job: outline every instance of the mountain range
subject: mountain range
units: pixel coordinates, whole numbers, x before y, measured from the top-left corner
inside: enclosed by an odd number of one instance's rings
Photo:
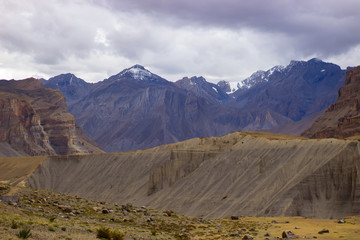
[[[231,132],[244,130],[253,131],[268,131],[278,133],[287,133],[299,135],[312,124],[315,119],[331,104],[335,101],[338,89],[344,84],[345,70],[334,64],[324,62],[318,59],[312,59],[308,61],[292,61],[287,67],[277,66],[265,71],[258,71],[246,79],[237,83],[238,89],[231,88],[234,84],[222,80],[217,84],[208,82],[202,77],[187,77],[175,82],[171,82],[149,71],[142,66],[136,65],[95,84],[88,83],[72,74],[63,74],[43,81],[45,86],[55,89],[59,89],[66,97],[70,112],[74,115],[80,127],[101,147],[106,151],[117,151],[143,149],[196,137],[220,136]]]

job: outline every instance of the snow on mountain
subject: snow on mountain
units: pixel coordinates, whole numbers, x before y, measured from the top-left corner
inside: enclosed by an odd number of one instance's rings
[[[263,82],[268,82],[271,76],[276,72],[283,72],[285,68],[286,67],[282,66],[278,65],[280,66],[276,66],[266,71],[263,71],[261,70],[254,73],[249,77],[241,81],[242,84],[241,84],[240,88],[249,88],[253,87],[253,86]]]
[[[119,73],[110,77],[111,78],[106,79],[106,81],[116,81],[126,79],[133,79],[141,81],[153,82],[162,83],[168,83],[168,81],[155,74],[152,73],[144,67],[140,65],[137,64],[129,68],[125,69]]]
[[[151,77],[152,75],[153,74],[142,66],[140,65],[134,65],[133,67],[126,69],[119,74],[122,76],[128,74],[132,75],[133,78],[139,80],[143,80],[148,77]]]
[[[230,87],[230,91],[227,92],[227,94],[230,94],[241,88],[242,84],[241,82],[229,82]]]
[[[270,77],[271,76],[276,72],[282,72],[286,69],[285,68],[284,66],[276,66],[266,71],[260,70],[254,73],[249,77],[241,81],[233,81],[229,82],[225,81],[220,81],[217,85],[222,87],[225,89],[226,86],[226,92],[227,94],[231,94],[240,89],[248,89],[262,82],[266,82],[269,81]]]

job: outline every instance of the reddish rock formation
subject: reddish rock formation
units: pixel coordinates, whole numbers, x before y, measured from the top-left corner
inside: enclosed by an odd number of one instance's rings
[[[75,118],[68,112],[66,103],[64,97],[59,90],[46,89],[38,79],[31,78],[19,81],[0,81],[0,142],[6,142],[14,149],[19,152],[31,155],[53,155],[58,154],[62,155],[101,152],[101,150],[82,136],[81,131],[75,127]]]
[[[359,66],[351,70],[346,73],[345,85],[338,91],[338,99],[334,104],[330,105],[325,114],[315,121],[315,123],[301,135],[312,138],[346,138],[360,135],[360,66]]]

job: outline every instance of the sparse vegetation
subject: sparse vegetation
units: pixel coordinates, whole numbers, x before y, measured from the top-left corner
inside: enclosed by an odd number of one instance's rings
[[[280,237],[284,230],[291,230],[302,238],[320,237],[319,231],[325,228],[330,230],[329,234],[321,234],[321,238],[328,239],[355,239],[359,235],[360,217],[346,217],[346,224],[339,224],[338,221],[322,219],[303,218],[299,217],[289,218],[274,217],[270,218],[260,217],[239,217],[234,221],[230,217],[222,219],[207,219],[186,217],[176,213],[167,214],[162,211],[159,211],[137,207],[129,204],[117,205],[104,202],[99,202],[83,199],[69,195],[57,193],[45,190],[36,190],[28,188],[22,188],[17,193],[19,197],[18,206],[6,205],[0,202],[0,223],[4,226],[0,230],[0,239],[9,239],[15,235],[23,239],[30,238],[31,234],[37,239],[57,239],[61,233],[62,239],[89,239],[93,238],[115,240],[128,238],[143,239],[231,239],[235,237],[228,237],[233,233],[238,233],[241,238],[248,234],[258,237],[268,232],[272,238]],[[102,209],[107,209],[108,213],[103,213]],[[40,202],[46,198],[46,202]],[[299,229],[294,228],[299,225]]]
[[[19,227],[18,224],[15,220],[12,220],[11,227],[13,229],[17,229]]]
[[[101,228],[97,229],[97,233],[96,237],[100,239],[111,239],[110,229],[106,227],[99,227]]]
[[[49,231],[54,232],[55,232],[55,229],[51,226],[49,226],[48,229]]]
[[[32,233],[31,235],[31,229],[29,227],[25,227],[21,229],[16,235],[18,238],[27,239],[30,237],[31,237]]]
[[[109,228],[105,227],[99,227],[101,228],[97,229],[97,233],[96,237],[101,239],[118,240],[122,240],[124,239],[124,235],[121,233],[117,231],[111,231]]]

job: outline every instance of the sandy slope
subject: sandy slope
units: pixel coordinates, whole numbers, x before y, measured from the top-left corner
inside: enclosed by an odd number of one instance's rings
[[[360,214],[360,158],[358,141],[329,139],[315,140],[287,136],[262,133],[235,133],[220,137],[191,139],[183,142],[140,151],[80,156],[59,156],[46,158],[27,180],[31,187],[46,188],[62,192],[76,194],[83,197],[121,203],[131,202],[139,206],[144,205],[157,209],[171,209],[192,216],[215,218],[233,215],[296,215],[316,217],[337,217]]]
[[[33,173],[34,171],[41,163],[46,157],[44,156],[40,156],[38,157],[14,157],[4,158],[0,157],[0,181],[11,182],[16,182],[20,181],[24,179],[29,175]]]

